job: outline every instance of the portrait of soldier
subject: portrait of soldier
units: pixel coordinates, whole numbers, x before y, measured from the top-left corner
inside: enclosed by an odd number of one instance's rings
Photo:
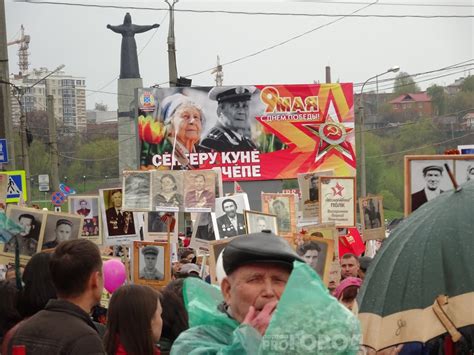
[[[122,193],[121,189],[111,190],[109,195],[110,199],[109,205],[112,206],[106,210],[106,216],[108,232],[109,236],[130,235],[136,234],[135,233],[134,221],[132,212],[122,210]]]
[[[425,185],[423,189],[416,192],[411,195],[411,208],[413,212],[422,205],[427,202],[435,198],[440,195],[444,191],[440,189],[440,183],[443,176],[443,172],[444,168],[442,166],[434,165],[424,167],[422,171]]]
[[[142,248],[142,252],[145,266],[140,270],[139,277],[140,279],[153,280],[164,280],[164,274],[156,267],[158,259],[159,251],[158,247],[151,245]]]
[[[5,244],[4,248],[4,252],[13,253],[15,252],[15,244],[18,244],[19,248],[20,255],[31,256],[35,253],[38,245],[36,229],[41,227],[37,224],[35,217],[31,214],[25,213],[18,217],[19,226],[23,227],[23,231],[11,238],[8,243]]]
[[[247,233],[246,230],[244,215],[241,213],[237,213],[238,206],[235,200],[229,198],[222,201],[222,209],[225,214],[217,218],[217,223],[219,234],[221,238],[231,237]]]

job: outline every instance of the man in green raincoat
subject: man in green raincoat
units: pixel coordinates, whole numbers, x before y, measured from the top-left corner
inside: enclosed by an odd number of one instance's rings
[[[190,328],[178,337],[172,347],[170,354],[252,354],[279,353],[275,349],[290,343],[281,342],[283,336],[294,336],[296,329],[304,329],[306,315],[312,317],[309,323],[311,333],[318,332],[327,338],[314,338],[313,347],[306,352],[300,351],[299,346],[308,340],[308,334],[300,334],[299,343],[293,349],[285,348],[292,353],[314,353],[314,347],[320,345],[323,340],[326,344],[332,339],[319,330],[320,326],[311,323],[319,316],[306,307],[315,308],[311,303],[316,302],[318,311],[331,312],[325,314],[326,328],[333,319],[346,325],[342,332],[347,333],[348,329],[355,335],[358,346],[359,333],[357,320],[331,297],[317,275],[294,251],[284,239],[266,231],[261,233],[255,233],[236,238],[229,243],[222,253],[222,264],[226,274],[221,283],[221,296],[218,289],[208,285],[197,279],[186,279],[183,293],[189,317]],[[332,351],[331,354],[353,354],[356,352],[344,352]],[[294,289],[302,294],[293,294]],[[318,293],[322,293],[324,298],[318,297]],[[300,301],[308,303],[300,305]],[[337,315],[342,311],[342,317]],[[335,329],[329,329],[332,334]],[[287,333],[287,329],[294,334]],[[293,282],[290,288],[291,278]]]

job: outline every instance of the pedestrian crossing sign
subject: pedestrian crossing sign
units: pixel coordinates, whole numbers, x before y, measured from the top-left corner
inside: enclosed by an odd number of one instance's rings
[[[5,171],[9,175],[9,179],[7,187],[7,195],[6,202],[8,203],[15,202],[19,202],[21,197],[25,202],[27,199],[26,176],[26,172],[23,170],[18,170],[14,171]]]

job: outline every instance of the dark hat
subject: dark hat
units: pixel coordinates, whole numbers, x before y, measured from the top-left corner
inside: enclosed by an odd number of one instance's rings
[[[214,100],[218,102],[228,102],[249,101],[252,95],[256,88],[252,86],[218,86],[210,90],[208,95],[210,100]]]
[[[284,239],[272,233],[266,232],[258,232],[244,235],[236,238],[229,243],[223,252],[223,268],[228,276],[234,271],[241,266],[252,263],[273,263],[282,265],[292,269],[294,260],[303,261]]]
[[[441,174],[443,171],[443,167],[441,166],[431,165],[426,167],[423,169],[423,173],[425,176],[427,172],[431,170],[436,170],[440,172]]]
[[[63,224],[64,224],[68,225],[72,227],[73,225],[73,224],[70,220],[64,219],[59,219],[56,224],[56,228],[57,227]]]
[[[158,248],[154,246],[149,245],[149,246],[144,247],[142,250],[142,254],[144,255],[151,254],[157,256],[159,252]]]
[[[368,268],[373,259],[373,258],[366,256],[364,256],[359,258],[360,269],[361,269],[365,272]]]

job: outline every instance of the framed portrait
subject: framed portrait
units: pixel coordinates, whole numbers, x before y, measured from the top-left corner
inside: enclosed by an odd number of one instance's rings
[[[319,177],[320,211],[320,223],[334,223],[337,228],[345,228],[354,227],[356,224],[356,200],[355,177]]]
[[[194,249],[199,250],[209,251],[209,242],[220,239],[217,225],[217,221],[215,213],[197,213],[192,216],[194,221],[192,234],[189,246]]]
[[[314,270],[321,278],[326,286],[329,284],[329,276],[334,257],[334,241],[328,239],[313,237],[307,237],[297,245],[296,250],[297,254]]]
[[[156,211],[164,211],[177,212],[181,209],[183,209],[183,179],[184,175],[182,171],[164,171],[156,170],[151,172],[152,180],[152,209]]]
[[[216,188],[216,172],[211,170],[190,170],[184,172],[184,204],[185,212],[209,212],[214,211],[216,194],[215,196]]]
[[[82,238],[88,239],[99,245],[103,245],[102,234],[102,220],[99,205],[99,196],[68,196],[68,200],[69,212],[83,217],[83,223],[81,235]]]
[[[296,231],[296,216],[295,205],[296,195],[292,194],[266,193],[261,193],[262,211],[265,213],[275,215],[277,219],[277,228],[280,236],[291,238]]]
[[[247,228],[247,233],[255,233],[260,232],[263,230],[269,230],[274,234],[278,235],[278,224],[276,215],[268,214],[260,212],[248,210],[244,210],[245,219]]]
[[[232,237],[224,239],[209,242],[209,272],[211,279],[211,284],[218,284],[216,272],[216,266],[218,258],[229,242],[238,237]]]
[[[69,213],[58,213],[49,211],[47,213],[45,225],[44,236],[41,250],[49,249],[53,249],[61,242],[69,240],[78,239],[81,237],[83,224],[83,216]]]
[[[151,211],[151,171],[139,171],[123,170],[123,208],[128,211]]]
[[[6,212],[6,217],[12,220],[24,229],[23,231],[15,235],[7,242],[3,244],[0,244],[1,251],[0,256],[0,263],[7,264],[15,261],[15,246],[18,242],[20,254],[20,264],[26,264],[30,257],[36,253],[41,251],[41,247],[43,242],[47,212],[33,208],[21,207],[13,205],[9,205]]]
[[[144,241],[150,241],[178,243],[178,212],[154,211],[145,213],[144,230]],[[167,232],[169,227],[169,233]]]
[[[104,242],[107,245],[117,245],[131,243],[132,241],[140,239],[139,230],[139,223],[138,216],[131,211],[127,211],[122,208],[122,188],[112,188],[110,189],[99,189],[101,214],[102,214]]]
[[[298,174],[297,178],[298,178],[299,189],[301,193],[300,205],[301,217],[302,222],[310,221],[313,223],[319,223],[319,210],[320,206],[319,199],[319,176],[333,176],[334,170],[325,170],[316,172],[302,174]]]
[[[471,169],[468,170],[469,165],[474,162],[474,154],[468,154],[466,155],[412,155],[405,156],[405,216],[416,210],[424,204],[440,195],[442,192],[453,190],[453,184],[446,169],[446,163],[459,185],[471,179]]]
[[[215,205],[215,211],[218,235],[219,233],[219,239],[231,237],[244,234],[247,232],[244,214],[244,210],[250,209],[247,194],[244,193],[234,194],[234,195],[217,198]]]
[[[335,260],[339,260],[339,251],[338,244],[339,236],[338,231],[334,223],[326,223],[324,224],[309,224],[304,226],[300,228],[298,232],[298,236],[295,241],[297,243],[307,237],[313,237],[326,239],[334,241],[334,250]]]
[[[385,226],[383,204],[383,196],[370,196],[363,198],[359,198],[359,211],[360,219],[362,227],[362,237],[364,241],[369,240],[381,239],[385,239]]]
[[[156,288],[160,288],[165,286],[170,282],[171,278],[170,243],[160,242],[136,241],[133,244],[133,270],[132,279],[133,283],[138,284],[147,285]]]

